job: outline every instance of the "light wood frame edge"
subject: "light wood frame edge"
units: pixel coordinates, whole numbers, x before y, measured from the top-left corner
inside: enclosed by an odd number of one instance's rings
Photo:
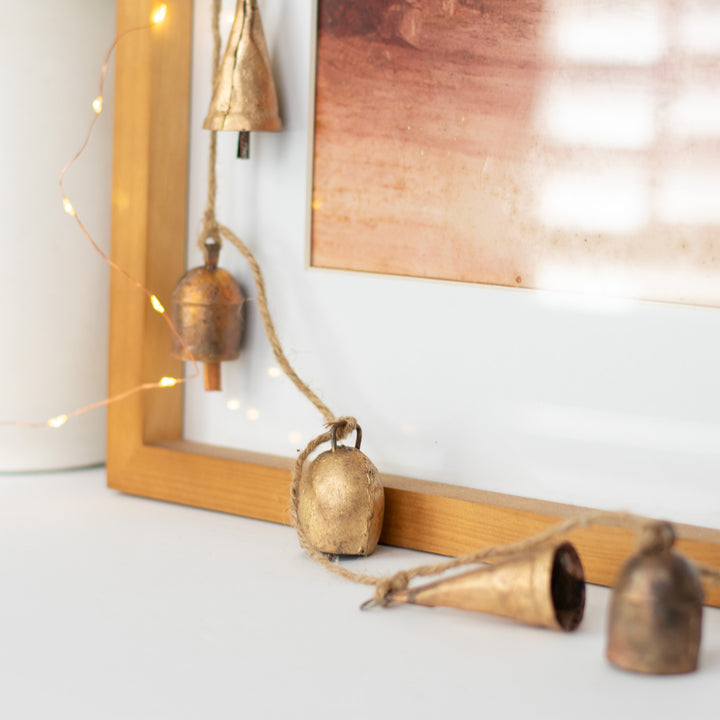
[[[168,302],[175,282],[184,271],[186,229],[192,10],[192,0],[173,0],[164,25],[130,34],[118,47],[116,81],[112,237],[112,258]],[[182,439],[182,390],[178,388],[136,394],[108,408],[108,486],[132,494],[287,524],[291,461],[190,443]],[[542,530],[581,509],[558,504],[385,475],[386,515],[381,542],[450,556],[488,544],[516,541]],[[110,353],[110,395],[146,382],[182,372],[180,364],[169,356],[169,334],[162,318],[151,310],[144,294],[117,272],[111,280]],[[623,560],[633,551],[634,539],[629,531],[609,526],[598,526],[573,533],[589,582],[611,585]],[[720,566],[720,531],[680,525],[680,550],[698,562]],[[146,24],[152,0],[117,0],[117,33]],[[720,607],[720,587],[706,587],[707,603]]]

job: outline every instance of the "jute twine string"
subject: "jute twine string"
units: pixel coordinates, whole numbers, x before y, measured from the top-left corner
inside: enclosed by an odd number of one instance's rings
[[[298,519],[298,492],[305,462],[322,445],[329,443],[333,432],[339,442],[357,429],[358,423],[354,417],[336,417],[327,406],[298,375],[287,358],[277,335],[269,309],[264,279],[260,266],[248,246],[228,228],[217,221],[215,210],[217,190],[216,158],[217,152],[217,138],[215,130],[210,132],[207,203],[198,244],[203,250],[207,240],[222,245],[223,239],[232,243],[248,262],[254,279],[259,309],[267,337],[277,361],[285,374],[324,417],[327,430],[313,439],[299,455],[293,468],[290,492],[290,519],[297,532],[300,545],[311,558],[333,573],[357,583],[375,587],[374,597],[362,606],[387,605],[393,593],[405,590],[414,578],[440,575],[451,570],[492,560],[506,560],[529,552],[570,532],[598,524],[611,524],[639,531],[639,551],[646,551],[673,543],[663,532],[662,526],[630,513],[591,511],[557,524],[540,533],[517,542],[489,546],[436,563],[421,565],[386,576],[377,576],[352,571],[315,549],[310,543]],[[221,41],[219,26],[221,0],[213,0],[213,57],[212,80],[213,84],[220,61]],[[720,581],[720,569],[709,566],[698,566],[701,576],[709,580]]]
[[[222,241],[219,234],[215,212],[217,189],[217,172],[216,168],[217,144],[217,131],[210,131],[206,209],[203,216],[203,225],[197,242],[200,249],[204,250],[205,242],[209,240],[216,243],[222,248]],[[221,40],[219,19],[223,0],[212,0],[212,16],[213,54],[211,70],[211,85],[214,93],[215,79],[221,58]]]
[[[720,582],[720,568],[702,564],[696,566],[700,574],[701,578],[711,582]]]
[[[222,245],[223,238],[233,244],[248,262],[254,279],[259,310],[268,340],[278,363],[286,375],[323,416],[328,428],[335,427],[337,440],[341,440],[356,429],[357,421],[353,418],[337,418],[327,406],[298,375],[287,358],[276,332],[269,309],[264,279],[260,266],[248,246],[231,230],[217,221],[215,206],[217,193],[217,131],[211,131],[210,136],[208,168],[208,193],[202,228],[198,238],[198,245],[203,251],[207,240]],[[333,572],[348,579],[365,584],[375,584],[376,578],[347,570],[312,547],[298,521],[297,512],[299,483],[305,459],[321,445],[330,441],[331,433],[329,429],[309,443],[306,449],[299,456],[292,476],[290,517],[297,532],[300,544],[309,556]],[[221,0],[212,0],[213,57],[211,82],[213,87],[220,62],[221,42],[219,23]]]
[[[222,239],[232,242],[249,264],[254,280],[260,314],[264,325],[265,332],[276,359],[282,370],[304,396],[313,404],[328,422],[332,422],[336,417],[327,406],[298,375],[287,358],[277,335],[269,309],[263,274],[256,258],[244,242],[227,227],[218,223],[215,210],[217,191],[217,131],[210,131],[208,170],[208,191],[206,208],[203,217],[203,225],[197,241],[199,247],[203,250],[208,240],[222,246]],[[212,81],[213,87],[221,57],[221,40],[219,19],[221,8],[221,0],[213,0],[212,9],[213,47]]]

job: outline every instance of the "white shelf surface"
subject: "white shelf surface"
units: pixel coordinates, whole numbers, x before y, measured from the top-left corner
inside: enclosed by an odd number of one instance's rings
[[[0,648],[0,717],[16,720],[27,718],[119,719],[204,718],[416,718],[461,717],[603,718],[612,717],[694,718],[713,715],[720,667],[720,610],[705,609],[701,670],[691,675],[663,678],[639,676],[612,669],[603,658],[607,590],[590,586],[585,619],[578,632],[565,635],[479,614],[413,607],[361,612],[358,607],[372,592],[329,574],[302,555],[291,528],[123,495],[106,488],[103,468],[55,474],[0,475],[0,570],[3,618]],[[350,561],[355,568],[382,573],[424,562],[429,555],[383,547],[370,559]]]

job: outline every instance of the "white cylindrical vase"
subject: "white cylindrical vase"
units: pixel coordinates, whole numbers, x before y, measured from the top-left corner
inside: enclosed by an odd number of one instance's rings
[[[3,148],[0,170],[0,236],[3,250],[0,271],[0,421],[42,422],[103,399],[107,392],[108,267],[93,250],[73,218],[64,212],[59,184],[60,171],[82,146],[94,113],[91,102],[98,96],[101,65],[115,34],[115,3],[110,0],[41,0],[31,3],[14,3],[4,7],[0,33],[0,86],[3,90],[3,110],[0,114],[0,136]],[[105,410],[97,410],[71,420],[59,428],[33,429],[0,425],[0,472],[59,469],[101,463],[105,458]],[[112,76],[105,85],[105,105],[85,154],[65,175],[64,188],[80,219],[103,249],[109,249],[112,160]]]

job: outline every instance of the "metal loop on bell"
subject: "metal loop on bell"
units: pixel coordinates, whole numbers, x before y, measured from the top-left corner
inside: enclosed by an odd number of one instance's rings
[[[361,611],[365,611],[370,610],[376,607],[387,607],[390,601],[386,598],[370,598],[370,599],[362,603],[359,608]]]
[[[219,259],[220,243],[212,237],[208,237],[204,243],[204,248],[205,264],[208,269],[213,269],[217,268]]]
[[[331,448],[333,452],[337,450],[337,429],[339,425],[337,423],[332,426],[331,431]],[[355,448],[359,450],[361,445],[362,437],[362,429],[358,424],[355,429],[356,431],[356,435]]]

